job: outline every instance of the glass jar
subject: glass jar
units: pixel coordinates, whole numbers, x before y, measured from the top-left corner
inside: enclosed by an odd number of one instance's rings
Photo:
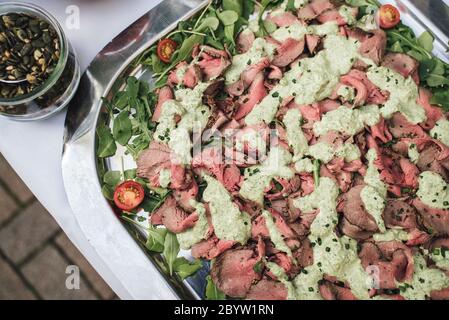
[[[7,14],[16,13],[25,14],[45,20],[48,24],[52,26],[58,35],[60,55],[59,59],[54,69],[47,79],[39,86],[34,89],[29,93],[11,98],[4,98],[0,97],[0,115],[8,117],[11,119],[21,121],[27,121],[43,119],[55,114],[63,109],[75,94],[80,80],[80,67],[74,51],[61,26],[55,18],[45,10],[34,5],[29,4],[8,2],[0,4],[0,16]],[[7,84],[0,81],[0,90],[8,90],[15,84]]]

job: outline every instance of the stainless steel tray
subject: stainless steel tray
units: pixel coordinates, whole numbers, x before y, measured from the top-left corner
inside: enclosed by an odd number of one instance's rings
[[[106,46],[95,58],[83,76],[77,93],[68,110],[65,126],[64,143],[62,165],[64,182],[69,201],[81,228],[98,254],[134,299],[203,299],[207,264],[196,276],[185,281],[166,275],[159,266],[162,258],[159,254],[148,254],[134,238],[143,236],[140,230],[124,226],[103,196],[97,171],[97,160],[95,154],[95,131],[98,124],[105,120],[105,112],[100,98],[108,96],[112,87],[121,86],[125,78],[130,75],[151,81],[151,74],[139,66],[132,68],[132,62],[155,42],[176,27],[177,23],[190,17],[207,5],[208,0],[165,0],[134,23]],[[402,10],[403,21],[418,33],[428,30],[432,31],[436,37],[435,54],[448,62],[448,34],[443,31],[449,29],[449,14],[442,15],[440,0],[425,1],[417,0],[400,0],[396,1],[380,1],[384,3],[396,3]],[[121,167],[123,152],[119,149],[116,156],[109,159],[103,164],[109,169],[117,169]],[[136,167],[132,160],[125,157],[125,167]],[[431,14],[440,16],[438,23],[433,23],[430,18]]]

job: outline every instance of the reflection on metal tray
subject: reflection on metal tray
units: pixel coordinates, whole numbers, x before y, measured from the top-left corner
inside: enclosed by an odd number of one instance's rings
[[[134,299],[200,299],[204,297],[205,279],[208,269],[207,265],[195,276],[186,281],[168,275],[160,268],[161,256],[157,254],[149,254],[139,245],[138,239],[145,235],[135,228],[125,228],[101,193],[101,188],[97,170],[97,160],[95,154],[95,131],[98,124],[106,121],[107,114],[103,108],[101,98],[107,97],[113,87],[120,87],[127,76],[132,75],[151,82],[151,73],[140,66],[132,66],[135,59],[155,42],[176,27],[177,23],[190,17],[203,8],[209,2],[205,0],[165,0],[138,20],[107,45],[96,57],[83,76],[77,94],[69,107],[66,120],[62,166],[65,186],[69,201],[81,228],[99,255],[121,283]],[[435,49],[436,54],[447,61],[448,16],[447,7],[445,16],[436,3],[442,1],[423,1],[413,0],[416,6],[407,0],[381,1],[383,3],[395,2],[401,9],[404,23],[410,26],[418,33],[430,28],[437,38]],[[107,168],[112,170],[121,168],[122,156],[125,161],[125,167],[136,167],[131,158],[124,156],[123,150],[119,149],[116,155],[103,163]],[[438,14],[439,25],[433,24],[426,14]],[[420,11],[422,3],[432,3],[426,10]]]

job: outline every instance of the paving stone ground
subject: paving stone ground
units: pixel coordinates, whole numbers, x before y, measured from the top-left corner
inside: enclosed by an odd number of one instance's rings
[[[84,300],[105,299],[118,299],[114,293],[71,242],[46,210],[34,197],[30,191],[13,170],[0,153],[0,300],[31,299],[80,299]]]

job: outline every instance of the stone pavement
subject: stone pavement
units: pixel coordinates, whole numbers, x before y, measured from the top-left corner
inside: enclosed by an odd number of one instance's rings
[[[0,299],[116,299],[115,294],[90,265],[70,241],[51,216],[36,199],[0,154]],[[77,266],[79,271],[79,289],[67,289],[66,282],[69,276],[68,284],[76,284],[77,280],[73,280],[73,269],[67,269],[68,266]]]

